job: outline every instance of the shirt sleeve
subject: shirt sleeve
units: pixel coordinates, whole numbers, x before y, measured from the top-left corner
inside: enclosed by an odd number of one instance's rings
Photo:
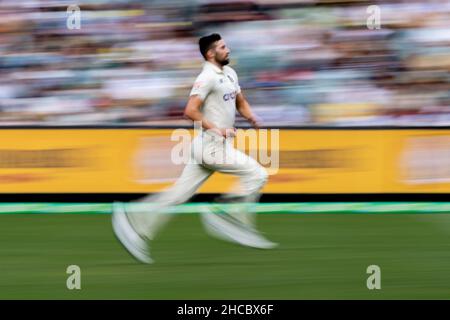
[[[194,84],[190,93],[190,96],[198,95],[203,102],[212,90],[214,86],[214,79],[206,74],[207,73],[201,73],[196,79]]]

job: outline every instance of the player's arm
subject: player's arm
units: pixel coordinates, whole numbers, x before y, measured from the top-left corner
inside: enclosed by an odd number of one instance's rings
[[[200,121],[203,129],[213,131],[220,135],[224,137],[233,136],[235,135],[235,128],[219,128],[202,116],[201,108],[203,101],[199,95],[191,95],[185,108],[184,113],[184,117],[185,117],[193,121]]]
[[[199,95],[191,95],[185,108],[184,113],[184,117],[185,117],[195,122],[201,121],[202,127],[206,130],[212,130],[217,129],[212,123],[206,120],[201,112],[201,106],[203,105],[203,101]]]
[[[260,127],[260,119],[253,113],[249,104],[242,93],[243,92],[239,92],[236,97],[236,108],[239,113],[248,121],[256,128]]]
[[[214,80],[207,74],[201,73],[197,78],[191,91],[189,99],[184,111],[184,116],[189,119],[193,121],[200,121],[203,129],[215,131],[215,132],[224,137],[231,136],[234,134],[234,128],[218,128],[211,122],[204,118],[201,109],[203,103],[213,88],[214,84]]]

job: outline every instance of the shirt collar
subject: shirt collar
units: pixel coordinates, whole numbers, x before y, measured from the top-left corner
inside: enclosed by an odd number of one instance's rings
[[[209,68],[213,69],[216,73],[224,73],[222,69],[219,68],[219,67],[212,63],[208,61],[206,61],[204,65],[205,68]]]

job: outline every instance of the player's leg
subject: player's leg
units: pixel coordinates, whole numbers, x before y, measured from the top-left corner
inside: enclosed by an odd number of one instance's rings
[[[229,192],[224,194],[219,197],[218,202],[222,202],[231,204],[233,203],[242,204],[239,206],[234,206],[238,208],[236,213],[237,217],[241,213],[240,219],[249,224],[254,223],[254,215],[251,214],[252,210],[247,210],[260,200],[260,192],[268,180],[268,175],[266,169],[259,164],[255,159],[236,149],[232,146],[231,141],[228,140],[223,150],[225,154],[221,155],[225,160],[223,164],[218,164],[216,170],[223,173],[235,175],[239,177],[239,181],[232,188]]]
[[[149,264],[153,262],[153,259],[151,258],[149,249],[145,238],[143,238],[136,233],[129,221],[125,208],[122,203],[113,203],[112,224],[114,233],[117,238],[127,251],[135,258],[140,262]]]
[[[145,197],[135,204],[135,209],[130,208],[128,215],[133,226],[140,235],[148,239],[153,240],[159,231],[169,220],[173,215],[169,213],[171,207],[188,201],[195,193],[198,189],[211,175],[213,171],[198,164],[194,163],[188,163],[185,167],[181,175],[174,185],[160,193]]]
[[[240,183],[229,193],[221,197],[222,202],[226,202],[232,204],[231,209],[227,212],[232,216],[228,218],[226,213],[219,216],[208,213],[204,213],[202,216],[205,226],[210,233],[217,235],[222,238],[229,238],[228,240],[236,241],[242,244],[260,248],[273,248],[275,244],[265,239],[256,231],[255,218],[255,213],[252,209],[255,202],[259,201],[260,191],[267,181],[268,177],[267,171],[255,160],[232,146],[232,141],[227,141],[221,144],[217,143],[214,149],[209,151],[215,155],[205,164],[212,169],[227,174],[238,175]],[[239,223],[232,223],[236,219]],[[226,217],[229,221],[224,221]]]
[[[206,135],[204,141],[201,160],[204,166],[212,170],[227,174],[231,174],[239,176],[240,180],[234,187],[231,192],[222,196],[221,199],[238,199],[242,202],[255,202],[259,201],[260,191],[267,181],[268,177],[266,169],[259,164],[256,160],[233,147],[233,141],[230,139],[225,139],[221,137]]]
[[[154,239],[157,233],[165,223],[169,220],[171,216],[167,211],[170,206],[182,203],[188,200],[208,177],[214,172],[209,169],[205,168],[191,160],[185,167],[180,177],[173,186],[158,194],[147,197],[138,203],[137,210],[129,210],[137,207],[133,205],[126,207],[120,203],[114,204],[112,220],[114,233],[125,248],[131,255],[141,262],[146,263],[153,263],[148,244],[148,240]]]

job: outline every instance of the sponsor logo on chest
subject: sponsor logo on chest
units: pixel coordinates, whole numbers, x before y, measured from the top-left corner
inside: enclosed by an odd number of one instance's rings
[[[228,93],[224,94],[223,96],[223,100],[225,101],[234,100],[236,97],[237,93],[236,89],[235,91]]]
[[[223,100],[226,101],[235,100],[237,93],[237,91],[236,90],[230,91],[230,89],[235,89],[234,82],[233,78],[229,75],[226,75],[226,78],[224,77],[219,80],[220,84],[224,85],[222,88],[224,93],[223,96]],[[227,81],[227,79],[228,77],[229,81]]]

